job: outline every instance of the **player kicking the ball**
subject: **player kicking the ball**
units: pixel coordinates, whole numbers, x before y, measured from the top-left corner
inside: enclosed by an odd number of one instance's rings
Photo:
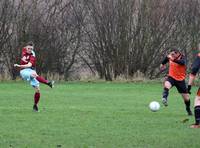
[[[161,67],[160,65],[161,70],[164,70],[166,68],[166,64],[169,63],[169,70],[168,75],[164,83],[164,87],[163,91],[162,102],[165,106],[168,106],[168,100],[169,90],[174,86],[176,87],[178,91],[182,96],[183,99],[185,103],[186,109],[188,115],[192,115],[192,113],[190,109],[190,101],[189,96],[186,85],[185,81],[186,73],[186,65],[185,58],[178,49],[174,48],[170,51],[170,52],[165,58],[162,62]]]
[[[195,124],[191,125],[191,128],[200,128],[200,87],[199,87],[195,98],[194,105],[194,110],[195,120]],[[199,71],[200,67],[200,54],[199,52],[193,63],[192,64],[192,68],[191,72],[189,76],[188,89],[189,94],[191,90],[191,87],[198,71]],[[200,46],[199,49],[200,51]]]
[[[36,59],[35,54],[33,50],[33,43],[31,42],[29,42],[26,47],[23,48],[22,53],[22,57],[20,62],[20,66],[19,64],[14,64],[14,67],[19,67],[20,69],[20,75],[22,78],[23,79],[29,82],[30,82],[31,86],[35,89],[34,100],[33,110],[37,112],[38,110],[38,103],[40,99],[40,95],[39,82],[40,82],[47,85],[52,88],[53,86],[54,81],[49,81],[42,77],[37,74],[35,68],[36,63]]]

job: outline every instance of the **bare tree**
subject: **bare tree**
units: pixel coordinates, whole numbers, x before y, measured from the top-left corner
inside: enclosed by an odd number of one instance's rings
[[[14,22],[13,20],[16,15],[14,14],[16,13],[15,9],[15,5],[14,0],[2,0],[0,3],[0,57],[4,63],[1,63],[1,65],[5,65],[5,67],[4,68],[8,70],[8,71],[11,75],[12,79],[15,75],[15,74],[14,70],[12,66],[12,62],[15,58],[15,54],[12,50],[10,43],[12,39],[13,34]],[[6,71],[1,71],[4,72]]]
[[[18,62],[21,53],[21,49],[27,41],[33,41],[35,44],[35,49],[37,57],[37,71],[45,75],[49,73],[54,74],[58,74],[66,80],[76,67],[89,67],[93,74],[98,74],[101,79],[105,79],[110,81],[120,76],[127,78],[132,77],[138,72],[143,73],[144,77],[154,78],[159,76],[158,68],[161,60],[165,54],[167,49],[175,46],[181,49],[185,54],[189,62],[194,58],[195,54],[194,50],[200,40],[200,0],[130,0],[38,0],[0,0],[0,67],[1,71],[8,71],[11,77],[15,79],[17,73],[13,67],[13,63]]]

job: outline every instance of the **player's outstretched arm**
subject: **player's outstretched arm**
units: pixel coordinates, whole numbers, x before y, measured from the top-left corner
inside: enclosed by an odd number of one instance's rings
[[[163,65],[167,64],[169,62],[169,58],[170,57],[166,56],[161,63]]]
[[[28,68],[32,67],[32,63],[28,62],[30,63],[24,65],[14,64],[14,67],[24,68]]]
[[[169,58],[166,56],[163,60],[160,65],[160,70],[161,72],[165,70],[166,68],[166,64],[169,62]]]

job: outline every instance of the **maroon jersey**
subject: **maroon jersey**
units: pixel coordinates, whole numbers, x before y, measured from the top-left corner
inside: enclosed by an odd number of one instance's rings
[[[22,57],[20,63],[21,65],[25,65],[29,63],[29,61],[32,65],[32,68],[34,68],[36,63],[36,60],[34,52],[30,53],[30,54],[26,52],[26,48],[23,48],[22,53]]]

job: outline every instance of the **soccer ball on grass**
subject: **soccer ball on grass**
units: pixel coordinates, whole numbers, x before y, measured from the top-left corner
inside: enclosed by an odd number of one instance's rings
[[[151,111],[155,112],[159,110],[160,108],[160,104],[156,101],[152,101],[151,103],[150,101],[149,107]]]

